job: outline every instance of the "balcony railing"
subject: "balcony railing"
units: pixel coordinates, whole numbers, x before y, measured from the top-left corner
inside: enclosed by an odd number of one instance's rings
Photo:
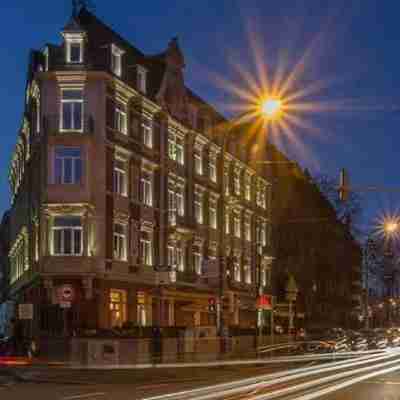
[[[81,129],[62,130],[60,124],[60,115],[56,114],[51,114],[43,117],[43,127],[45,132],[49,135],[55,135],[67,133],[86,134],[90,134],[94,133],[95,127],[95,122],[93,116],[89,115],[85,115],[83,119],[83,125]]]

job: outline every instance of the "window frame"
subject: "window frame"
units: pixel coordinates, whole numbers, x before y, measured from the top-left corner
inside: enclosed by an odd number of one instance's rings
[[[152,266],[153,264],[152,243],[152,238],[145,237],[141,237],[140,240],[140,249],[141,263],[144,265],[148,266]]]
[[[126,106],[122,104],[116,104],[115,107],[114,112],[115,116],[114,121],[114,129],[119,132],[125,135],[129,134],[128,133],[128,124]]]
[[[82,38],[78,38],[72,39],[74,38],[70,38],[66,40],[66,63],[69,64],[82,64],[83,62],[83,52],[84,48],[83,44],[83,40]],[[76,61],[71,59],[72,53],[72,45],[79,45],[79,60]]]
[[[201,252],[199,251],[194,251],[193,254],[193,263],[194,273],[195,271],[196,275],[201,276],[202,274],[202,268],[203,256]]]
[[[80,216],[70,215],[66,215],[62,216],[56,216],[51,227],[52,245],[52,256],[63,257],[67,256],[70,257],[83,256],[83,228],[82,219]],[[79,218],[80,226],[72,225],[55,225],[56,218]],[[70,241],[71,253],[65,252],[65,232],[70,230]],[[79,245],[80,252],[75,252],[75,242],[76,238],[75,233],[80,232]],[[60,232],[60,252],[56,251],[56,247],[57,243],[56,238],[56,232]]]
[[[128,161],[122,160],[118,158],[114,160],[113,173],[113,193],[117,194],[121,196],[126,197],[128,196],[128,175],[126,167],[126,162]],[[117,161],[124,164],[124,167],[122,168],[117,165]]]
[[[116,76],[121,77],[123,72],[122,65],[122,57],[124,53],[125,52],[116,46],[117,45],[112,44],[111,49],[111,65],[110,65],[112,73],[114,73]]]
[[[194,213],[195,219],[197,224],[201,224],[201,226],[204,222],[203,201],[204,203],[203,194],[203,193],[196,192],[194,196]]]
[[[241,218],[239,214],[235,213],[234,212],[233,218],[234,232],[234,236],[237,238],[241,238]]]
[[[194,170],[197,175],[203,175],[203,159],[201,153],[197,151],[195,151],[194,154]]]
[[[146,170],[142,170],[140,178],[140,189],[141,199],[142,203],[148,207],[153,207],[153,174],[150,172]]]
[[[113,256],[114,260],[123,261],[127,261],[127,257],[128,251],[127,247],[128,243],[128,239],[127,234],[128,236],[127,228],[126,224],[123,224],[118,222],[114,222],[113,227]],[[116,227],[117,225],[121,227],[122,227],[122,234],[121,232],[117,232]],[[117,249],[115,247],[116,243],[118,244]]]
[[[83,174],[83,165],[82,148],[79,146],[62,146],[56,145],[54,148],[54,183],[61,185],[78,185],[82,184]],[[71,182],[66,182],[66,163],[68,159],[71,163]],[[63,150],[79,150],[79,156],[65,155],[58,154]],[[61,170],[58,172],[58,162],[62,163],[60,166]],[[77,174],[79,170],[78,164],[80,164],[80,171],[79,178]]]
[[[60,132],[83,132],[84,122],[84,91],[83,87],[71,87],[73,88],[61,87],[60,110]],[[71,126],[72,127],[68,128],[64,126],[64,115],[67,110],[65,107],[66,104],[71,104]],[[75,118],[74,116],[77,103],[80,105],[80,110],[81,114],[80,123],[81,125],[79,129],[75,127]],[[71,99],[64,98],[64,93],[68,91],[76,91],[81,93],[81,98]]]
[[[153,148],[154,145],[153,140],[153,121],[151,118],[144,116],[141,122],[143,139],[143,144],[148,148]]]

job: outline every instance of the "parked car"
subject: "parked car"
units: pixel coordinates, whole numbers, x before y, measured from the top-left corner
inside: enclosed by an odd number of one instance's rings
[[[364,351],[368,349],[368,342],[367,338],[362,332],[358,331],[349,331],[347,334],[349,338],[350,342],[350,347],[352,351]]]

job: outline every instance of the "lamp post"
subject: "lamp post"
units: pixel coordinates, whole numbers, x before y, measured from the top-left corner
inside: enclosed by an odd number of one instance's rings
[[[219,294],[217,304],[217,327],[218,335],[222,338],[224,330],[223,323],[224,323],[222,314],[223,310],[223,301],[225,285],[226,269],[226,265],[228,261],[228,257],[226,254],[227,245],[226,240],[226,204],[227,200],[226,191],[226,187],[229,183],[229,173],[228,176],[228,181],[225,181],[225,156],[227,152],[228,138],[232,135],[234,127],[239,124],[243,120],[251,118],[253,114],[244,113],[230,121],[230,127],[223,133],[219,181],[221,184],[221,211],[222,229],[220,229],[219,272]],[[282,100],[272,97],[267,97],[259,102],[255,115],[259,115],[266,120],[273,120],[279,117],[284,107]]]
[[[288,283],[287,281],[286,290],[286,299],[288,300],[289,304],[289,333],[290,337],[291,337],[294,326],[293,321],[294,318],[293,313],[293,302],[295,302],[297,298],[298,290],[296,282],[292,274],[289,274]]]

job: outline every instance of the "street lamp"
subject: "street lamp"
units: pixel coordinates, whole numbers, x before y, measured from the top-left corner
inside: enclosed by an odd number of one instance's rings
[[[284,104],[282,100],[278,98],[270,97],[265,98],[261,103],[261,110],[265,117],[269,119],[273,119],[278,117],[283,110],[284,106]]]
[[[293,302],[295,302],[297,298],[298,290],[296,282],[292,274],[289,274],[288,283],[287,281],[286,290],[286,299],[288,300],[289,304],[289,335],[291,335],[293,330],[294,325],[293,322],[294,317],[293,314]]]

